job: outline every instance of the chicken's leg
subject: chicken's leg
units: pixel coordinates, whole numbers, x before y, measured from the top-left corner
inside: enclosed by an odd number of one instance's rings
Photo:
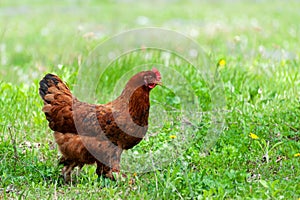
[[[98,161],[97,162],[97,167],[96,172],[98,176],[105,176],[109,171],[110,169],[111,168],[102,163]]]
[[[108,166],[104,164],[99,161],[97,161],[97,168],[96,172],[98,176],[104,176],[110,178],[111,180],[115,180],[115,177],[113,176],[113,172],[119,173],[120,171],[120,164],[121,154],[123,150],[120,148],[116,146],[115,147],[113,150],[114,151],[110,151],[110,155],[107,161],[105,162],[110,165]]]
[[[74,168],[75,166],[76,168],[76,163],[74,162],[69,165],[64,166],[62,170],[62,174],[64,178],[64,180],[66,183],[70,182],[71,178],[71,173]]]

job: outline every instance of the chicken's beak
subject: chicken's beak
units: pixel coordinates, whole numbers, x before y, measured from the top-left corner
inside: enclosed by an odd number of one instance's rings
[[[162,86],[163,86],[163,83],[160,81],[156,81],[156,84]]]

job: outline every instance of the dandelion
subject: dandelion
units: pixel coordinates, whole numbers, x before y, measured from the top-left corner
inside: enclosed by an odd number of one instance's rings
[[[137,173],[136,172],[134,173],[133,174],[134,177],[137,176]]]
[[[226,63],[225,59],[220,59],[218,63],[219,66],[223,67],[227,64]]]
[[[176,137],[176,135],[171,135],[169,136],[171,139],[175,139]]]
[[[296,157],[300,157],[300,153],[297,153],[293,155]]]
[[[249,136],[253,139],[259,139],[259,138],[256,134],[252,133],[250,133]]]

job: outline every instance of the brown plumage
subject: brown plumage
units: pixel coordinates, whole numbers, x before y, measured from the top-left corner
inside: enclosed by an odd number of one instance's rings
[[[57,143],[62,154],[60,161],[64,166],[62,173],[66,182],[70,181],[70,177],[72,169],[77,166],[80,168],[85,164],[97,164],[96,174],[114,179],[112,172],[120,172],[120,160],[122,151],[133,147],[141,141],[147,132],[149,111],[150,106],[149,97],[149,93],[156,85],[160,83],[161,76],[157,68],[151,71],[143,71],[133,76],[126,85],[120,96],[113,101],[106,104],[98,105],[85,103],[80,101],[72,95],[68,87],[62,81],[59,77],[48,73],[40,82],[39,93],[44,102],[43,110],[49,123],[49,127],[54,131],[54,136]]]

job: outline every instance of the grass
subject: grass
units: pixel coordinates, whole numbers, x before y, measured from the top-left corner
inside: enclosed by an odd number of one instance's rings
[[[5,0],[0,3],[0,172],[0,197],[6,199],[72,199],[93,198],[128,199],[300,199],[300,157],[296,155],[300,152],[299,134],[300,126],[300,109],[299,40],[300,35],[298,1],[283,2],[279,1],[218,1],[197,3],[196,1],[156,2],[150,5],[146,2],[136,3],[121,1],[116,4],[111,1],[89,1],[73,3],[69,1],[56,2],[49,0],[41,2],[31,0],[27,0],[22,3]],[[214,93],[210,84],[205,81],[205,77],[196,76],[190,64],[173,54],[166,58],[166,53],[155,50],[147,51],[148,58],[140,51],[124,55],[110,64],[97,83],[87,90],[95,97],[91,100],[103,104],[118,95],[128,77],[136,70],[152,67],[153,63],[161,68],[165,87],[156,88],[151,95],[152,104],[149,135],[147,139],[123,156],[122,168],[128,171],[128,166],[137,168],[126,173],[130,178],[114,182],[96,177],[94,166],[85,166],[70,186],[63,183],[57,161],[59,154],[50,129],[41,110],[42,103],[38,94],[38,82],[45,73],[53,72],[61,76],[73,90],[77,89],[79,70],[97,45],[121,31],[150,26],[159,26],[180,32],[192,38],[203,48],[211,61],[210,67],[216,66],[221,58],[227,63],[217,69],[223,86],[222,94]],[[179,120],[181,116],[176,113],[171,113],[172,109],[181,110],[189,100],[191,90],[197,100],[198,110],[188,118],[194,126],[189,126]],[[225,121],[225,127],[219,126],[212,120],[217,114],[213,112],[214,105],[222,105],[221,119]],[[156,165],[147,163],[149,151],[164,150],[155,156]],[[172,70],[177,70],[179,79],[174,79]],[[250,138],[250,133],[257,135],[257,139]],[[147,157],[134,158],[136,153]],[[214,136],[212,131],[215,126],[218,131]],[[149,166],[156,169],[147,172]],[[134,177],[135,181],[131,182],[130,177]],[[162,163],[166,158],[168,162]]]

